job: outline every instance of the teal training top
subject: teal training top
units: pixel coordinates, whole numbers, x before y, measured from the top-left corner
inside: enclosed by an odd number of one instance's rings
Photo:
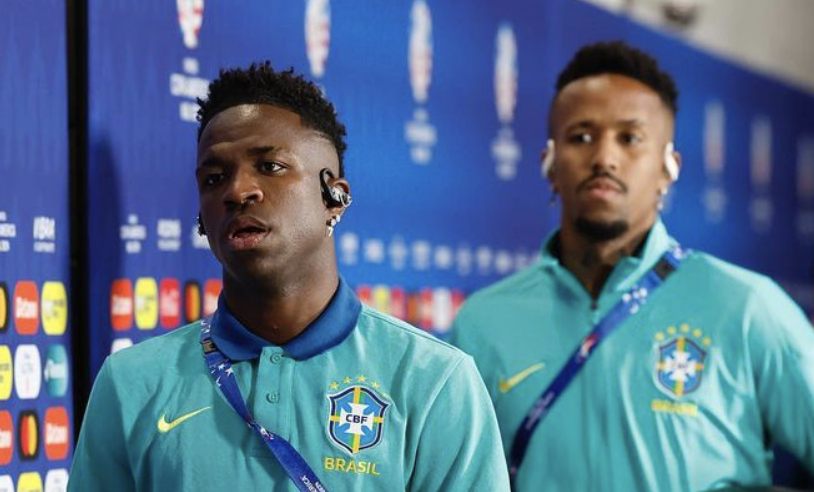
[[[285,438],[297,449],[330,492],[415,490],[426,491],[508,491],[508,480],[495,416],[485,389],[472,360],[462,352],[398,320],[362,306],[350,287],[343,280],[327,309],[303,333],[284,346],[273,346],[246,329],[228,312],[222,297],[212,323],[212,338],[223,353],[233,361],[239,387],[255,419],[268,430]],[[216,389],[203,359],[198,322],[116,353],[107,359],[94,384],[75,454],[68,489],[75,492],[182,491],[293,491],[297,490],[260,437],[250,429]]]
[[[782,445],[814,472],[814,331],[797,305],[770,279],[701,253],[694,253],[648,298],[646,305],[603,341],[537,428],[517,477],[518,491],[696,491],[733,485],[764,486],[771,483],[772,444]],[[470,297],[455,320],[452,341],[473,356],[494,402],[507,456],[523,418],[585,336],[635,282],[655,264],[673,241],[660,221],[654,225],[639,256],[624,258],[617,264],[595,303],[576,277],[562,266],[552,251],[558,247],[558,235],[551,235],[538,263]]]

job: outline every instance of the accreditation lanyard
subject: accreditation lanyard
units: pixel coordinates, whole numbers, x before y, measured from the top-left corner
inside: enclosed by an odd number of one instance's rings
[[[292,445],[283,438],[268,431],[252,417],[243,399],[234,375],[231,362],[217,347],[211,337],[211,316],[201,320],[201,342],[203,349],[203,354],[213,380],[228,402],[254,432],[259,435],[298,489],[303,492],[328,492],[304,459]]]
[[[688,252],[675,245],[664,254],[656,265],[645,274],[599,322],[590,334],[585,337],[564,366],[532,406],[516,433],[509,458],[509,473],[513,485],[519,468],[524,458],[531,438],[538,425],[583,366],[599,344],[630,316],[638,312],[650,294],[673,272],[677,269]]]

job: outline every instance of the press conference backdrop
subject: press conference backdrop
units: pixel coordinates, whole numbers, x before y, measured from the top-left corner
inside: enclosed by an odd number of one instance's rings
[[[556,75],[578,46],[595,39],[624,38],[653,52],[674,75],[682,91],[676,143],[684,158],[683,176],[669,198],[664,215],[670,231],[685,244],[774,276],[811,312],[814,245],[814,124],[803,117],[814,112],[814,96],[750,72],[576,0],[522,1],[402,0],[383,3],[370,0],[247,1],[181,0],[88,0],[89,155],[87,165],[90,322],[80,330],[89,345],[91,373],[76,376],[92,380],[108,353],[173,329],[213,311],[220,288],[220,269],[196,229],[197,197],[194,180],[197,98],[222,66],[244,66],[255,60],[270,59],[277,68],[293,67],[316,81],[336,106],[349,131],[346,167],[355,201],[336,231],[340,268],[365,301],[443,336],[465,295],[535,261],[542,239],[556,225],[560,209],[548,205],[550,193],[538,170],[539,153],[546,138],[546,114]],[[52,406],[72,412],[68,398],[43,392],[36,399],[20,396],[31,384],[11,385],[12,359],[29,365],[12,373],[55,377],[45,362],[52,345],[68,346],[68,337],[40,322],[31,336],[31,285],[49,296],[36,314],[59,320],[68,302],[51,301],[55,281],[67,285],[67,147],[63,5],[55,0],[13,1],[10,16],[0,16],[0,107],[7,123],[0,127],[0,285],[9,301],[0,295],[0,461],[11,455],[11,467],[0,472],[0,491],[9,479],[18,483],[68,466],[71,451],[29,457],[31,445],[49,437],[46,414]],[[67,359],[56,360],[58,374],[69,374]]]
[[[70,368],[70,350],[73,327],[68,327],[69,291],[68,150],[65,15],[64,3],[57,0],[7,0],[0,10],[0,186],[0,491],[62,490],[67,482],[73,443],[72,372]]]

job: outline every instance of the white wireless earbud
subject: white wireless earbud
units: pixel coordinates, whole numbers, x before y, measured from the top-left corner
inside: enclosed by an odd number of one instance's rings
[[[546,146],[546,154],[542,162],[542,171],[543,177],[548,178],[554,163],[555,153],[555,143],[553,139],[548,139]]]
[[[680,168],[678,162],[673,154],[674,150],[674,142],[670,142],[665,146],[664,155],[664,166],[667,173],[673,183],[678,180],[680,172]]]

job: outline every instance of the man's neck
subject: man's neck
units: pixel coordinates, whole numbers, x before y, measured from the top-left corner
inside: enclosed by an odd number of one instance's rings
[[[574,274],[593,299],[597,299],[615,266],[622,258],[634,255],[643,243],[653,224],[641,230],[630,230],[619,237],[611,240],[599,242],[589,240],[582,235],[573,227],[566,227],[564,223],[560,233],[560,260],[565,267]]]
[[[335,267],[312,278],[281,287],[275,283],[264,285],[253,284],[231,280],[224,275],[224,294],[226,303],[231,313],[241,324],[260,337],[276,345],[281,345],[290,341],[304,331],[327,307],[338,288],[338,274]]]

